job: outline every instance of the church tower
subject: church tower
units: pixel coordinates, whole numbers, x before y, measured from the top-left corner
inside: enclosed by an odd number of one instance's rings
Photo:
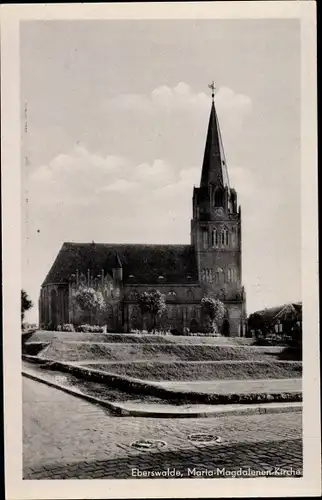
[[[198,266],[199,279],[204,295],[220,299],[226,305],[226,316],[222,325],[222,333],[226,335],[237,336],[245,334],[246,317],[246,300],[242,281],[241,208],[237,204],[237,192],[230,187],[228,173],[214,99],[214,84],[212,84],[212,102],[202,168],[200,187],[193,190],[193,217],[191,221],[191,243],[195,248]]]

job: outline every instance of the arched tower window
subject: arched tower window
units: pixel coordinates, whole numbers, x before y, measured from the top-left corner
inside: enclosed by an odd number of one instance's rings
[[[221,245],[224,246],[228,246],[229,242],[229,233],[227,229],[228,228],[224,228],[221,233]]]
[[[233,188],[231,191],[230,199],[233,213],[237,213],[237,194],[235,190]]]
[[[231,191],[231,195],[230,199],[231,199],[232,212],[236,213],[236,204],[237,200],[236,197],[236,193],[233,191]]]
[[[224,191],[221,189],[217,189],[214,194],[214,206],[217,207],[223,207],[224,205]]]
[[[237,269],[233,268],[231,270],[231,281],[235,283],[237,280],[237,275],[236,270]]]
[[[212,234],[212,246],[217,247],[218,247],[219,243],[219,233],[217,229],[215,228],[214,227]]]
[[[208,247],[208,231],[205,229],[203,229],[202,232],[203,244],[203,246],[206,250]]]
[[[231,281],[231,269],[228,268],[227,273],[227,282],[230,283]]]
[[[232,228],[232,245],[235,246],[236,246],[236,228],[234,225]]]

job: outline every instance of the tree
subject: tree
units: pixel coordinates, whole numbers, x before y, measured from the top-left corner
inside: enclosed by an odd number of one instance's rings
[[[21,323],[23,323],[25,312],[29,310],[33,307],[33,303],[32,302],[29,298],[28,295],[25,290],[22,289],[21,292]]]
[[[143,317],[148,314],[151,316],[152,319],[153,329],[155,332],[157,319],[162,313],[165,310],[166,306],[164,295],[157,291],[151,292],[142,292],[138,297],[138,304],[141,311]]]
[[[264,319],[264,317],[260,314],[255,312],[255,313],[250,314],[249,318],[248,319],[248,326],[250,330],[254,330],[256,336],[261,335],[263,335],[267,333],[269,329],[269,325],[268,321]]]
[[[81,310],[91,315],[96,315],[104,311],[106,307],[106,304],[103,296],[101,292],[94,289],[90,287],[80,287],[77,291],[74,297],[74,300]]]
[[[205,330],[209,333],[218,332],[218,324],[223,318],[225,314],[225,306],[220,300],[209,297],[205,297],[201,299],[201,304],[204,317],[204,326]]]

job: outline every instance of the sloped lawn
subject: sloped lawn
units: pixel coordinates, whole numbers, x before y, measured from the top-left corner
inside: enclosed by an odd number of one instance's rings
[[[280,348],[252,348],[233,346],[197,345],[155,344],[122,344],[67,342],[54,341],[40,356],[49,359],[63,361],[84,361],[89,360],[124,361],[153,360],[178,362],[183,361],[212,361],[235,360],[258,360],[267,361],[278,360],[282,349]]]
[[[49,342],[54,340],[79,342],[77,341],[94,342],[103,342],[121,344],[161,344],[198,344],[225,345],[248,346],[254,344],[254,340],[249,338],[229,337],[186,336],[163,335],[141,334],[124,334],[102,333],[78,332],[65,332],[38,330],[31,336],[30,341],[35,342]]]
[[[123,364],[114,363],[106,364],[86,364],[86,367],[139,379],[155,381],[170,380],[198,380],[249,379],[292,378],[301,377],[302,373],[302,363],[290,361],[273,361],[269,362],[241,361],[231,362],[171,362],[167,363],[157,362],[133,363]]]

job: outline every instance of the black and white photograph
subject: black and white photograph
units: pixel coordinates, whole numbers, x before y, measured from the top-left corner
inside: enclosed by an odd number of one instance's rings
[[[290,490],[308,493],[320,489],[320,463],[312,467],[310,487],[305,482],[304,447],[319,448],[318,409],[304,395],[310,386],[312,401],[318,400],[318,374],[308,373],[318,366],[317,277],[315,182],[316,170],[313,83],[303,92],[303,21],[295,8],[294,15],[270,15],[220,16],[219,3],[209,2],[210,16],[193,14],[189,5],[168,4],[170,15],[151,15],[134,4],[128,18],[120,5],[109,5],[108,15],[74,15],[64,15],[64,5],[58,6],[60,16],[33,15],[30,10],[17,21],[17,102],[16,155],[11,168],[19,179],[19,190],[15,193],[19,240],[13,248],[19,253],[20,276],[14,279],[20,309],[15,311],[17,327],[7,335],[15,337],[15,376],[21,390],[21,459],[21,488],[29,498],[58,498],[56,483],[68,499],[67,490],[77,483],[80,496],[95,483],[75,480],[108,480],[108,484],[124,484],[129,497],[140,494],[141,484],[169,492],[173,483],[177,489],[173,496],[188,496],[207,485],[238,498],[250,483],[257,496],[266,496],[286,480]],[[314,116],[310,124],[303,110],[303,98]],[[45,496],[39,496],[42,480],[49,480]],[[314,9],[306,9],[314,31]],[[313,420],[310,428],[303,420],[305,411]],[[313,137],[307,150],[302,138]],[[276,2],[282,5],[312,2]],[[8,205],[13,194],[6,190]],[[119,8],[122,15],[110,15]]]

